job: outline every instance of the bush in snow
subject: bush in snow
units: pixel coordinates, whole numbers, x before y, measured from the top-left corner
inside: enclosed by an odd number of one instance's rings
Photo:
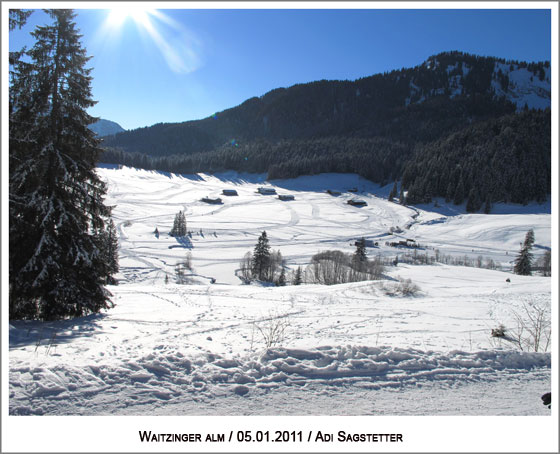
[[[335,250],[330,250],[319,252],[313,256],[311,262],[307,267],[305,273],[305,278],[306,282],[327,285],[334,285],[344,283],[361,281],[379,279],[384,271],[384,267],[381,259],[377,257],[371,260],[367,259],[363,253],[359,249],[361,245],[357,245],[357,252],[353,255],[346,254],[341,251]]]
[[[255,333],[258,332],[265,347],[268,348],[281,345],[285,339],[287,330],[290,325],[288,314],[282,314],[275,312],[270,312],[267,317],[258,321],[254,321],[252,325],[251,342],[251,351],[255,340]]]
[[[510,335],[505,338],[514,344],[520,351],[547,352],[550,346],[551,336],[551,319],[550,308],[544,304],[533,302],[525,302],[520,310],[511,310],[516,326],[509,330]]]
[[[412,282],[411,278],[405,279],[398,277],[398,283],[388,283],[383,286],[383,291],[389,296],[415,296],[420,290],[419,286]]]
[[[176,282],[179,284],[186,284],[190,282],[186,274],[187,271],[192,271],[192,257],[190,252],[188,252],[185,257],[183,261],[177,263],[175,268]],[[166,277],[167,279],[167,274]]]

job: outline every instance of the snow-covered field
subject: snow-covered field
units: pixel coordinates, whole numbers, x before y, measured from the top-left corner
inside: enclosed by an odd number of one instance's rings
[[[266,183],[262,175],[225,174],[180,176],[133,169],[99,168],[109,187],[107,203],[113,205],[120,241],[120,285],[110,287],[115,307],[101,314],[59,323],[15,322],[10,325],[9,360],[9,415],[519,415],[548,416],[552,412],[541,403],[540,396],[551,389],[551,352],[546,353],[519,352],[511,343],[491,337],[490,332],[502,324],[512,332],[517,328],[516,315],[524,315],[526,308],[541,307],[550,315],[552,278],[538,276],[522,277],[508,272],[528,229],[535,229],[535,257],[551,247],[550,204],[521,207],[497,206],[494,215],[466,214],[441,200],[435,205],[410,208],[386,201],[391,185],[382,188],[354,175],[327,174]],[[447,265],[388,265],[383,280],[328,286],[311,285],[276,287],[243,284],[235,273],[244,254],[252,250],[261,232],[266,230],[272,249],[280,250],[290,268],[305,267],[313,254],[330,248],[352,253],[360,236],[379,244],[368,248],[368,255],[392,257],[408,251],[386,246],[385,242],[413,239],[423,247],[418,253],[490,259],[501,265],[502,271]],[[188,286],[174,283],[174,267],[190,251],[194,273]],[[178,210],[185,211],[190,238],[181,242],[167,235]],[[292,202],[255,193],[262,185],[296,196]],[[399,280],[409,279],[420,288],[413,297],[395,293]],[[206,195],[222,197],[223,205],[211,205],[199,200]],[[352,207],[345,202],[356,196],[368,202],[365,208]],[[238,196],[221,196],[222,189],[237,189]],[[326,194],[326,189],[341,191],[339,197]],[[358,194],[348,193],[349,188],[358,188]]]

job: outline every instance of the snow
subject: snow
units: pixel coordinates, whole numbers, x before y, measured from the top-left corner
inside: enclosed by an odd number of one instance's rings
[[[516,64],[495,62],[490,89],[499,97],[504,97],[516,105],[519,112],[526,106],[531,109],[545,109],[551,107],[551,67],[544,68],[544,77],[541,81],[538,75],[533,74],[528,68],[523,68]],[[462,74],[450,75],[457,69],[458,63],[447,66],[446,71],[448,75],[448,83],[449,97],[454,98],[461,95],[463,91],[463,81],[471,69],[467,64],[462,63]],[[405,99],[405,106],[410,105],[412,99],[422,90],[411,80],[410,85],[410,96]],[[508,77],[509,83],[507,90],[503,90],[498,76],[499,72]],[[444,86],[430,90],[430,96],[440,95],[445,92]],[[424,102],[426,97],[422,96],[416,103]],[[429,70],[432,63],[428,61],[427,66]],[[436,66],[440,63],[436,61]]]
[[[541,81],[538,76],[534,74],[526,68],[521,68],[516,64],[511,65],[514,69],[510,69],[510,65],[501,63],[497,62],[494,69],[494,76],[500,71],[509,77],[509,85],[508,89],[505,93],[501,87],[499,81],[493,78],[492,83],[492,87],[498,96],[504,96],[516,105],[518,111],[524,109],[526,104],[528,108],[537,109],[544,109],[550,107],[551,103],[551,74],[550,67],[544,69],[544,79]]]
[[[454,205],[407,207],[386,200],[393,183],[383,188],[355,175],[326,174],[266,182],[265,176],[231,172],[215,175],[178,175],[134,169],[98,168],[109,189],[107,204],[116,206],[113,211],[120,242],[119,286],[109,286],[116,306],[100,314],[60,322],[12,322],[9,326],[9,423],[24,425],[19,415],[163,415],[187,417],[192,427],[205,427],[197,415],[244,416],[254,415],[441,416],[540,416],[537,431],[556,427],[558,413],[543,406],[539,396],[553,387],[551,353],[520,352],[508,341],[492,338],[489,332],[501,324],[515,331],[517,315],[530,303],[551,310],[552,278],[537,276],[518,276],[507,272],[528,229],[535,229],[536,257],[552,246],[550,205],[498,206],[495,215],[469,214]],[[252,249],[264,229],[274,250],[280,249],[290,268],[305,267],[314,253],[331,248],[353,253],[355,240],[361,237],[379,242],[379,246],[368,248],[368,257],[401,255],[404,251],[384,245],[387,240],[414,238],[425,247],[420,253],[488,257],[501,264],[503,271],[445,265],[423,266],[402,264],[387,267],[383,280],[327,286],[311,285],[276,287],[253,284],[244,286],[235,273],[244,254]],[[174,284],[174,266],[190,251],[194,270],[189,285]],[[178,210],[184,210],[191,237],[183,242],[167,235]],[[237,189],[238,197],[225,198],[222,206],[200,203],[200,197],[226,188]],[[256,192],[264,184],[296,198],[288,203]],[[409,278],[420,290],[411,297],[394,291],[399,281]],[[358,209],[347,204],[353,187],[368,205]],[[413,431],[431,424],[416,421],[414,429],[397,425],[392,432]],[[500,438],[499,448],[522,446]],[[145,450],[146,446],[125,445],[122,450]],[[284,449],[305,450],[310,446],[286,445]],[[35,442],[17,439],[21,450]],[[103,447],[102,440],[92,440],[93,450]],[[326,193],[326,189],[342,191],[337,198]],[[304,420],[300,427],[325,422]],[[388,233],[397,225],[403,233]],[[351,449],[334,443],[331,449]],[[266,337],[275,328],[281,335]],[[352,449],[367,449],[357,443]]]

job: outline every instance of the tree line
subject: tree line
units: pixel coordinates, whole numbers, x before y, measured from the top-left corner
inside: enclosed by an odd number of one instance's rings
[[[414,144],[393,141],[386,138],[328,137],[305,140],[269,142],[264,140],[232,145],[227,143],[212,152],[164,157],[152,157],[138,153],[128,153],[121,150],[106,150],[102,158],[104,162],[156,170],[183,173],[213,172],[236,170],[241,172],[266,173],[269,179],[290,178],[329,172],[354,173],[381,185],[401,179],[401,191],[407,191],[407,204],[428,203],[434,197],[442,197],[457,204],[467,203],[467,212],[490,211],[494,203],[501,202],[526,203],[533,200],[540,202],[546,200],[551,190],[551,137],[550,108],[510,114],[467,126],[433,142]]]
[[[443,197],[459,205],[465,201],[467,212],[476,212],[482,209],[488,213],[495,202],[510,202],[524,204],[533,200],[541,202],[546,200],[551,191],[551,113],[549,108],[544,110],[531,110],[517,114],[509,115],[470,126],[445,138],[418,147],[413,157],[404,167],[401,184],[408,189],[407,202],[411,204],[431,202],[432,197]]]

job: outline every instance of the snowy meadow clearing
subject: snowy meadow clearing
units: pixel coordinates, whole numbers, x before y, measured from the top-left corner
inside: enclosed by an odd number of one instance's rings
[[[497,206],[493,215],[467,214],[440,200],[437,206],[406,207],[386,200],[392,185],[382,188],[354,175],[320,175],[265,183],[263,175],[220,174],[180,176],[127,168],[99,168],[109,187],[107,203],[115,206],[113,213],[120,240],[119,286],[110,286],[115,307],[101,314],[60,322],[13,322],[10,326],[9,414],[18,415],[551,415],[539,398],[551,388],[551,349],[541,338],[539,352],[521,351],[512,342],[491,336],[491,330],[503,325],[511,336],[526,336],[530,321],[522,334],[519,322],[538,309],[550,320],[551,277],[513,275],[510,268],[528,229],[535,229],[535,259],[551,246],[550,204],[521,207]],[[355,240],[364,237],[379,245],[367,248],[368,258],[401,256],[413,250],[388,246],[386,242],[413,239],[421,246],[415,253],[459,257],[491,259],[501,270],[443,264],[417,265],[402,263],[386,266],[382,280],[324,286],[313,284],[279,287],[243,283],[237,276],[242,256],[253,249],[261,232],[266,230],[272,250],[280,250],[289,268],[305,267],[316,252],[334,248],[352,254]],[[181,240],[168,236],[176,212],[184,210],[190,235]],[[190,251],[193,270],[186,285],[175,283],[175,266]],[[281,201],[274,195],[259,195],[256,190],[264,185],[294,196],[293,201]],[[368,203],[365,207],[349,206],[346,201],[356,196]],[[222,197],[222,204],[212,205],[199,200],[207,196]],[[401,289],[408,278],[416,290],[408,294]],[[238,196],[222,196],[222,189],[236,189]],[[336,197],[325,192],[329,189],[342,192]]]

